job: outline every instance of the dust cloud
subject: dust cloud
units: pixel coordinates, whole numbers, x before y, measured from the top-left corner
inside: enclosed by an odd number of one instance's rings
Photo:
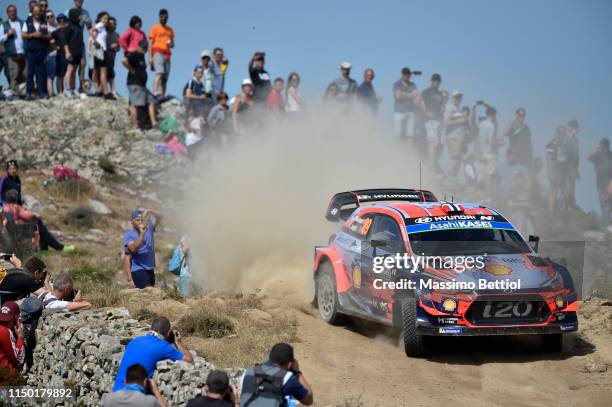
[[[205,291],[250,291],[256,289],[267,291],[280,287],[308,300],[312,294],[312,265],[314,244],[324,245],[337,226],[325,221],[324,213],[330,198],[334,193],[355,189],[383,187],[419,187],[419,158],[410,152],[407,145],[393,142],[391,134],[378,126],[377,121],[366,111],[356,111],[350,114],[327,107],[303,117],[268,123],[259,131],[240,135],[228,149],[212,153],[197,166],[194,183],[189,192],[190,207],[182,215],[189,226],[192,245],[194,280],[203,286]],[[433,185],[423,184],[432,190]]]

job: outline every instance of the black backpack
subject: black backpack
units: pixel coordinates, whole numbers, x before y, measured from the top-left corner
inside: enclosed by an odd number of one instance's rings
[[[25,356],[26,372],[29,372],[33,364],[33,354],[37,343],[36,336],[36,330],[43,311],[43,303],[39,298],[32,296],[25,299],[22,303],[21,307],[20,318],[24,328],[25,350]]]
[[[245,374],[243,382],[241,398],[240,402],[242,407],[285,407],[287,404],[283,394],[283,381],[287,371],[276,366],[266,364],[262,365],[257,364],[253,369],[249,369]]]

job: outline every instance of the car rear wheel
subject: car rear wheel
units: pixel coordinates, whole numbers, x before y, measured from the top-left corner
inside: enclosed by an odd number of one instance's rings
[[[338,312],[339,306],[335,278],[330,264],[326,262],[320,266],[317,272],[316,282],[315,286],[316,290],[316,301],[319,311],[320,317],[325,321],[333,325],[341,324],[342,320],[342,315]]]
[[[401,303],[402,331],[400,340],[403,345],[406,355],[412,357],[419,357],[426,354],[426,337],[419,332],[417,328],[417,311],[415,298],[406,298]]]
[[[565,335],[562,333],[558,333],[556,334],[548,334],[542,335],[542,345],[544,350],[550,352],[560,352],[563,350],[565,339]]]

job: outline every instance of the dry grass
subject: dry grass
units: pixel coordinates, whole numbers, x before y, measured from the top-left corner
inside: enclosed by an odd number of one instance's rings
[[[222,338],[231,334],[235,331],[234,323],[219,310],[212,307],[202,307],[192,311],[185,315],[178,321],[177,326],[181,333],[188,335],[192,335],[204,338]]]
[[[93,186],[89,181],[82,179],[68,179],[66,180],[52,182],[47,188],[48,192],[54,197],[66,200],[81,202],[89,198],[94,194],[95,190]]]

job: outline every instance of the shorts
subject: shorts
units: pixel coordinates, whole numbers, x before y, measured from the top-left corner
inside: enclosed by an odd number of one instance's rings
[[[101,68],[105,68],[106,66],[106,58],[102,60],[96,59],[98,58],[93,58],[94,64],[94,68],[95,70],[99,70]]]
[[[57,56],[56,75],[58,77],[64,77],[66,73],[68,62],[64,54],[59,54],[59,52]]]
[[[153,61],[154,69],[156,75],[163,75],[164,79],[167,79],[170,72],[170,66],[171,68],[170,60],[163,54],[159,53],[155,53],[153,57]]]
[[[441,135],[440,131],[441,123],[439,120],[429,120],[425,122],[425,127],[427,135],[427,140],[429,144],[437,145],[441,145]]]
[[[411,139],[415,138],[415,129],[416,125],[415,120],[416,120],[416,116],[414,112],[395,112],[394,116],[395,128],[395,136],[401,140],[405,140],[406,138]]]
[[[138,85],[128,85],[129,97],[129,102],[131,106],[139,107],[148,105],[155,102],[155,99],[151,92],[144,86]]]
[[[82,55],[83,54],[72,54],[72,59],[68,60],[67,59],[68,64],[75,66],[77,66],[81,65]]]
[[[155,277],[154,270],[138,270],[132,272],[132,278],[136,287],[137,288],[142,289],[146,287],[151,287],[155,286]]]
[[[51,79],[55,78],[56,77],[57,67],[57,54],[53,55],[48,55],[46,61],[46,67],[47,77]]]

